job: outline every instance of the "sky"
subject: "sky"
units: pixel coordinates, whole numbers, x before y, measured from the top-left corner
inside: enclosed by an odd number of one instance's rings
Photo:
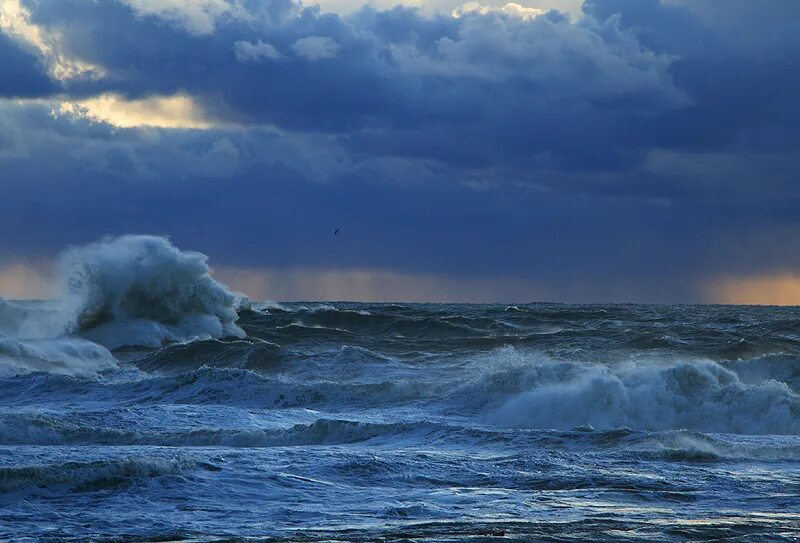
[[[323,0],[320,4],[277,0],[0,0],[0,296],[47,297],[53,263],[63,248],[126,233],[166,235],[179,247],[207,253],[218,278],[257,299],[398,301],[724,303],[800,304],[800,2],[793,0],[534,0],[522,3],[427,0],[396,1]]]

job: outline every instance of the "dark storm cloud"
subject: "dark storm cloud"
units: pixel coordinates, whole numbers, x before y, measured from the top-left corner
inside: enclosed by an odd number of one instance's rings
[[[289,166],[290,160],[254,160],[247,148],[259,149],[271,140],[267,133],[261,143],[249,142],[231,134],[231,144],[240,150],[233,180],[201,175],[203,160],[218,143],[219,134],[191,132],[169,147],[133,130],[113,136],[81,122],[82,139],[88,144],[76,149],[56,135],[38,142],[25,160],[8,161],[6,171],[16,182],[4,182],[4,188],[15,197],[0,199],[0,231],[15,233],[0,239],[1,254],[51,254],[68,244],[83,243],[102,235],[139,231],[170,233],[177,244],[212,254],[214,263],[249,267],[270,266],[352,267],[483,277],[519,276],[577,285],[586,294],[593,276],[625,276],[629,284],[657,277],[665,284],[651,299],[691,300],[695,293],[689,284],[669,285],[672,274],[694,271],[693,262],[677,258],[683,254],[699,252],[702,239],[688,245],[684,242],[699,222],[681,210],[642,205],[634,200],[609,200],[604,202],[555,193],[541,193],[524,188],[478,191],[439,178],[414,186],[380,186],[351,178],[337,178],[323,185],[311,183],[305,173]],[[660,235],[660,252],[642,263],[636,253],[651,244],[654,235]],[[682,216],[680,228],[664,233],[661,229],[677,216]],[[343,228],[341,237],[331,242],[331,225]],[[138,172],[159,169],[159,177],[144,178]],[[45,123],[44,117],[26,119],[30,124]],[[87,162],[87,146],[98,155]],[[603,291],[596,292],[592,299],[603,299]]]
[[[664,4],[656,0],[590,0],[584,4],[584,12],[596,18],[619,16],[621,25],[633,32],[643,44],[654,51],[678,55],[670,67],[675,83],[693,99],[686,107],[664,113],[644,128],[650,144],[690,150],[747,150],[790,151],[800,144],[800,109],[797,98],[800,92],[800,33],[787,29],[800,27],[800,3],[779,1],[709,2],[702,0],[685,0],[679,5]]]
[[[527,21],[497,14],[426,18],[413,10],[398,8],[382,13],[368,8],[347,19],[277,2],[252,12],[254,19],[222,21],[213,34],[198,36],[152,17],[136,18],[130,8],[120,3],[73,1],[38,3],[33,7],[35,21],[60,34],[67,53],[108,70],[106,79],[73,83],[69,89],[75,95],[112,91],[135,97],[157,93],[186,92],[201,99],[213,116],[242,123],[268,123],[292,130],[332,132],[345,135],[354,153],[389,154],[434,159],[456,167],[480,168],[510,161],[529,169],[531,156],[546,154],[562,168],[615,167],[630,160],[631,152],[621,147],[620,135],[649,116],[685,106],[690,99],[674,85],[668,69],[672,59],[643,48],[634,35],[621,29],[616,19],[588,19],[576,25],[556,14]],[[329,47],[322,57],[302,53],[303,46]],[[258,56],[258,45],[269,46],[270,55]],[[242,61],[243,50],[251,51],[250,61]]]
[[[38,58],[31,52],[25,49],[18,43],[10,37],[0,31],[0,98],[32,98],[39,97],[54,93],[58,90],[58,85],[54,83],[46,73]]]
[[[247,16],[221,18],[211,33],[197,35],[178,22],[136,14],[126,3],[73,0],[30,4],[36,22],[62,36],[62,46],[68,54],[106,69],[105,79],[72,81],[68,90],[78,97],[111,90],[132,97],[183,92],[196,97],[216,119],[247,124],[271,124],[289,130],[337,134],[353,155],[396,156],[436,161],[469,177],[500,175],[518,182],[547,182],[555,189],[576,189],[575,181],[552,185],[547,171],[626,172],[641,166],[651,148],[664,147],[688,152],[790,150],[797,145],[799,115],[795,97],[800,93],[800,52],[795,34],[785,35],[787,48],[765,59],[744,57],[725,32],[733,25],[746,25],[726,15],[725,26],[713,26],[713,8],[703,4],[704,19],[686,7],[652,0],[591,0],[584,5],[585,19],[575,25],[556,13],[528,21],[495,13],[428,18],[411,9],[365,10],[345,18],[283,1],[246,3]],[[576,188],[593,192],[603,188],[586,175]],[[798,8],[787,5],[782,18],[796,18]],[[638,190],[647,194],[650,185],[643,182]],[[658,187],[651,196],[664,196]]]
[[[528,20],[495,12],[429,17],[401,6],[384,12],[368,8],[349,16],[325,14],[284,1],[243,3],[245,11],[219,16],[213,23],[137,13],[125,2],[68,0],[28,2],[34,22],[58,37],[65,56],[103,68],[103,77],[66,79],[63,95],[76,100],[112,91],[130,99],[181,93],[195,98],[219,127],[201,130],[123,129],[49,113],[48,106],[4,106],[0,113],[0,158],[3,170],[0,228],[7,233],[34,216],[22,232],[0,238],[5,254],[54,251],[64,244],[88,241],[103,234],[142,231],[172,234],[177,243],[209,252],[217,261],[244,266],[367,267],[450,275],[505,276],[575,283],[588,293],[598,277],[613,278],[621,285],[647,285],[653,295],[635,299],[695,301],[698,280],[725,273],[745,274],[800,266],[791,246],[800,242],[800,69],[800,38],[790,30],[800,23],[800,4],[779,1],[726,3],[686,0],[594,0],[584,3],[585,18],[576,23],[555,12]],[[15,91],[27,96],[52,92],[35,56],[28,66],[44,78],[43,90]],[[327,235],[334,224],[348,234],[332,246]]]
[[[171,234],[177,244],[212,254],[215,263],[247,267],[272,266],[357,267],[492,278],[507,275],[568,285],[554,299],[607,300],[612,294],[596,285],[597,278],[617,278],[625,287],[613,299],[647,301],[693,301],[698,295],[692,280],[710,271],[750,271],[754,262],[739,257],[756,246],[763,259],[800,263],[781,247],[763,244],[776,223],[753,210],[723,205],[664,205],[626,196],[582,196],[514,187],[478,191],[452,182],[451,173],[431,173],[423,184],[381,185],[345,166],[323,184],[313,182],[318,174],[314,167],[303,168],[306,148],[316,142],[287,142],[271,132],[180,131],[165,139],[148,130],[116,130],[106,126],[49,117],[43,108],[5,116],[13,121],[33,128],[34,137],[24,142],[27,156],[5,162],[4,190],[13,197],[0,199],[0,231],[14,233],[0,238],[0,254],[51,254],[65,245],[90,241],[102,235],[141,231]],[[800,232],[784,226],[783,239],[800,241]],[[402,164],[376,165],[376,171],[402,172]],[[342,227],[346,235],[331,243],[331,226]],[[638,295],[624,293],[638,284]],[[650,291],[643,286],[655,282],[659,287]],[[43,138],[43,128],[56,126]],[[277,146],[269,157],[263,151]],[[781,207],[791,215],[789,203]],[[327,159],[336,165],[337,155]]]

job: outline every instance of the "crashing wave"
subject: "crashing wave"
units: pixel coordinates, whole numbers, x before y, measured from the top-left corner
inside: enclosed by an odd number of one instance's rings
[[[71,248],[62,254],[59,263],[58,300],[46,302],[12,302],[0,299],[0,360],[3,371],[54,371],[70,373],[69,368],[74,366],[76,374],[103,369],[114,361],[108,350],[126,346],[156,347],[169,343],[245,335],[237,325],[237,309],[249,307],[247,298],[235,294],[211,277],[206,255],[180,250],[163,237],[129,235],[106,239],[86,246]]]
[[[182,341],[245,335],[237,325],[237,296],[211,277],[206,256],[200,253],[180,250],[164,238],[152,236],[123,236],[68,250],[62,256],[60,265],[65,304],[74,314],[71,326],[88,337],[110,348],[126,345],[158,346],[167,341]]]
[[[0,378],[31,372],[41,372],[79,376],[90,376],[108,370],[117,368],[116,360],[107,349],[90,341],[76,338],[60,338],[45,340],[17,340],[10,338],[0,337]]]
[[[702,360],[611,364],[583,364],[536,359],[523,366],[516,366],[485,374],[468,388],[469,395],[483,394],[487,422],[507,427],[565,429],[588,425],[598,429],[607,429],[623,427],[653,431],[681,429],[715,433],[800,435],[800,396],[785,383],[772,379],[745,382],[734,372],[715,362]]]

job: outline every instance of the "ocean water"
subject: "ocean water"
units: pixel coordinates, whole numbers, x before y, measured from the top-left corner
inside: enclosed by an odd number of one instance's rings
[[[182,252],[161,238],[129,236],[67,251],[62,257],[56,300],[33,302],[0,301],[0,541],[797,541],[800,536],[800,309],[710,306],[564,305],[552,304],[474,305],[249,302],[213,280],[202,254]]]

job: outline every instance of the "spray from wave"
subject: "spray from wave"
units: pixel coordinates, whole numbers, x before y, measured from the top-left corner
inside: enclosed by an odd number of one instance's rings
[[[770,378],[749,382],[742,381],[737,373],[709,360],[626,362],[605,365],[576,363],[533,358],[526,365],[490,373],[468,389],[468,396],[482,398],[488,403],[485,421],[505,427],[567,429],[579,427],[588,427],[604,430],[623,427],[652,431],[683,429],[715,433],[800,435],[800,395],[786,383]]]
[[[110,348],[126,345],[158,346],[167,341],[183,341],[231,336],[244,337],[244,332],[235,324],[238,317],[236,308],[243,301],[211,277],[206,256],[200,253],[180,250],[164,238],[151,236],[124,236],[65,251],[61,260],[62,279],[67,302],[75,308],[73,326],[89,337]]]
[[[230,336],[243,337],[244,333],[237,325],[237,309],[248,303],[245,297],[235,294],[211,277],[206,256],[200,253],[180,250],[163,237],[135,235],[107,238],[87,246],[70,248],[59,258],[57,288],[61,295],[56,301],[33,304],[0,300],[0,370],[6,373],[22,371],[53,371],[89,373],[114,366],[114,359],[109,351],[124,346],[158,347],[164,344]]]

